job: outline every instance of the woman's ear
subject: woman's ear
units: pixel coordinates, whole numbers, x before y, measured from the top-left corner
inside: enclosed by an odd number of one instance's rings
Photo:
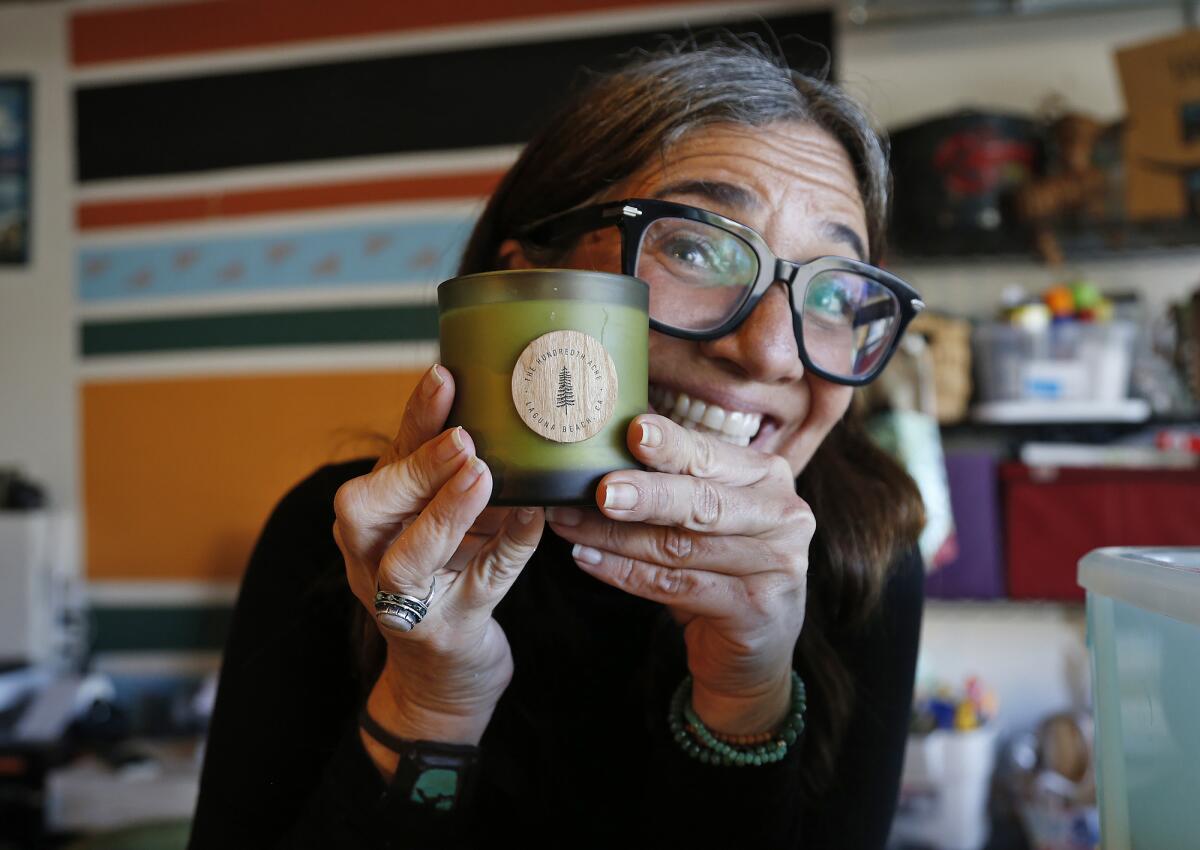
[[[527,256],[523,247],[519,240],[510,238],[503,241],[498,249],[498,257],[504,269],[528,269],[537,267]]]

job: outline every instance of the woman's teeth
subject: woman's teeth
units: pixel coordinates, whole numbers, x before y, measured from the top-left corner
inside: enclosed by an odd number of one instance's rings
[[[707,401],[655,385],[649,385],[649,401],[656,410],[686,428],[714,435],[727,442],[741,446],[747,446],[757,433],[762,423],[762,414],[728,410]]]

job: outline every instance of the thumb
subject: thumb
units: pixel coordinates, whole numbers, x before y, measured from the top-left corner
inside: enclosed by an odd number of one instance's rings
[[[522,507],[511,510],[497,533],[487,541],[470,561],[455,586],[461,590],[456,601],[465,619],[491,618],[492,611],[505,595],[525,566],[538,545],[545,526],[545,517],[543,508]]]
[[[390,447],[383,453],[376,465],[376,469],[413,454],[421,446],[433,438],[444,428],[455,394],[455,385],[453,377],[445,367],[434,364],[425,373],[407,400],[399,427]]]

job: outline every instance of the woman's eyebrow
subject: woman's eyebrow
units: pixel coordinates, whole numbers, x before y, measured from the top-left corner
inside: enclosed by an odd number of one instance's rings
[[[866,253],[864,244],[858,233],[848,226],[841,223],[826,221],[823,226],[824,234],[827,238],[846,244],[851,247],[859,261],[866,262]]]
[[[723,207],[738,210],[748,210],[761,206],[758,198],[746,188],[738,185],[720,181],[698,180],[687,180],[668,185],[657,190],[652,196],[658,200],[671,195],[690,195],[705,198]]]
[[[723,208],[739,211],[749,210],[762,206],[756,195],[744,187],[727,182],[695,179],[676,182],[660,188],[653,193],[652,198],[661,199],[670,196],[686,195],[704,198]],[[822,225],[825,237],[848,245],[860,261],[866,262],[866,252],[864,243],[855,230],[842,223],[827,221]]]

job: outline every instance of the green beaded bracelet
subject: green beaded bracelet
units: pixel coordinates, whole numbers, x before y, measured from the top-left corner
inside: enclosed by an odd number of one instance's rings
[[[792,698],[789,714],[782,727],[776,731],[769,742],[755,745],[733,745],[719,740],[711,733],[692,709],[690,700],[693,680],[690,674],[685,677],[672,696],[668,718],[668,725],[673,738],[685,753],[703,763],[725,766],[759,766],[781,760],[803,731],[806,705],[806,692],[803,682],[797,673],[792,670]]]

